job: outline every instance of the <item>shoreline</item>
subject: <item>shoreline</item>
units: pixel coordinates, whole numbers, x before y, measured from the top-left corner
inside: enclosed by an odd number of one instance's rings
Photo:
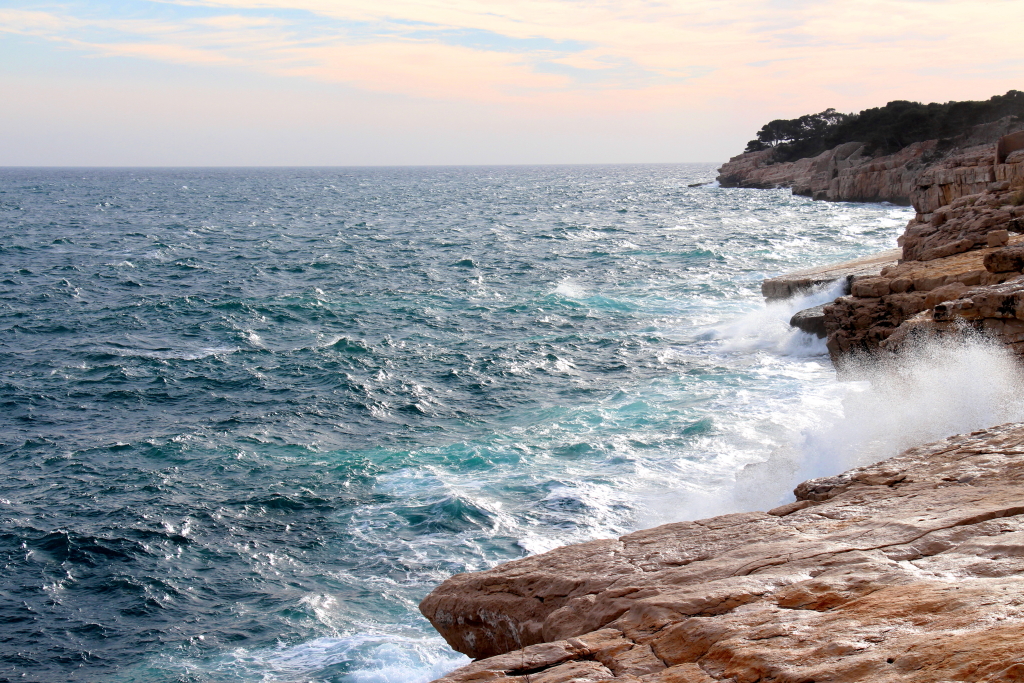
[[[456,575],[426,598],[421,609],[455,648],[480,659],[440,679],[436,683],[505,680],[525,682],[680,683],[722,681],[1014,681],[1024,670],[1024,526],[1024,425],[1009,424],[917,447],[877,464],[805,482],[796,488],[797,501],[765,512],[736,513],[702,520],[669,524],[613,539],[568,546],[476,573]]]
[[[1024,536],[1024,424],[1007,424],[919,446],[878,463],[802,483],[795,490],[796,501],[765,512],[748,512],[664,525],[612,539],[567,546],[480,572],[453,575],[422,602],[420,609],[453,648],[478,660],[435,683],[506,680],[536,683],[709,683],[713,681],[1024,681],[1024,606]],[[909,341],[963,335],[965,327],[985,333],[1017,353],[1024,351],[1024,235],[1011,236],[1024,212],[1013,193],[1024,184],[1024,152],[999,157],[989,150],[953,160],[939,189],[919,179],[939,177],[920,173],[911,201],[918,210],[896,249],[849,262],[796,271],[763,282],[765,299],[780,299],[843,280],[845,293],[818,313],[833,362],[840,368],[847,356],[898,353]]]

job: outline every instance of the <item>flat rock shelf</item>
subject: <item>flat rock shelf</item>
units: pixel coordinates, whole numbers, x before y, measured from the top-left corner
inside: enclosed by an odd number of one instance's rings
[[[425,598],[420,609],[454,648],[479,660],[440,679],[438,683],[503,680],[537,683],[658,683],[860,681],[885,682],[1024,681],[1024,424],[1009,424],[916,447],[884,462],[798,485],[795,502],[766,512],[750,512],[666,525],[617,538],[565,547],[479,572],[453,576]]]
[[[876,275],[885,267],[897,265],[902,255],[901,249],[893,249],[850,261],[825,265],[791,272],[764,280],[762,284],[762,293],[768,301],[788,298],[802,293],[843,280],[847,282],[846,293],[849,292],[849,282],[856,277],[868,277]]]

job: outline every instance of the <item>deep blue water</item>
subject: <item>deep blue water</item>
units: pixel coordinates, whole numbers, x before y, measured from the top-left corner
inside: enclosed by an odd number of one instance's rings
[[[714,165],[180,170],[0,169],[0,681],[304,681],[416,683],[461,663],[419,615],[415,604],[443,578],[574,541],[617,534],[661,521],[771,503],[791,485],[782,474],[764,483],[762,500],[732,486],[736,472],[799,440],[827,408],[833,376],[820,344],[784,325],[791,309],[766,310],[758,292],[761,278],[788,269],[891,247],[909,212],[894,206],[815,203],[788,193],[687,186],[714,178]]]

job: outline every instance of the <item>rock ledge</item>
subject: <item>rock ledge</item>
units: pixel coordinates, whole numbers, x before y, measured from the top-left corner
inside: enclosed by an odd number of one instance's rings
[[[533,683],[708,683],[712,681],[799,683],[834,681],[912,682],[1024,680],[1024,425],[1010,424],[911,449],[887,461],[799,485],[795,502],[770,511],[744,513],[666,525],[612,539],[565,547],[480,572],[453,576],[425,599],[420,609],[454,648],[480,660],[441,679],[438,683],[503,680]]]

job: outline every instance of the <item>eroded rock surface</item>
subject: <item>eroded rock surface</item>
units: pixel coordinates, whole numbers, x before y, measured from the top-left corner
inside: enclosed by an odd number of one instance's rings
[[[1015,264],[1012,254],[1024,247],[1024,236],[1015,235],[1007,238],[1008,247],[994,247],[974,250],[926,262],[908,261],[883,268],[877,276],[856,277],[852,282],[849,293],[824,306],[823,311],[828,350],[836,363],[849,353],[868,353],[896,347],[887,341],[893,336],[902,341],[908,338],[910,327],[901,330],[902,325],[909,324],[919,331],[926,320],[931,320],[931,310],[939,304],[984,292],[986,287],[1016,279],[1022,274],[1018,271],[1008,270],[993,272],[986,267],[986,262],[1001,267]]]
[[[1024,354],[1024,314],[986,317],[978,313],[992,307],[968,304],[945,306],[953,300],[980,301],[1002,291],[1002,283],[1016,280],[1024,270],[1024,239],[1018,233],[1024,232],[1024,150],[1017,149],[1021,136],[1009,135],[992,145],[983,145],[949,157],[920,175],[911,198],[918,212],[901,237],[902,257],[899,263],[853,277],[848,293],[823,309],[829,354],[838,365],[846,355],[900,349],[907,341],[924,336],[954,334],[970,329],[986,332],[1015,351]],[[1011,289],[1017,293],[1024,285],[1017,283]]]
[[[1005,230],[1011,233],[1024,233],[1024,207],[1020,193],[1024,185],[1024,151],[1012,153],[1006,163],[993,165],[993,151],[986,147],[981,154],[955,158],[945,163],[949,168],[933,169],[924,174],[913,197],[918,213],[906,228],[902,241],[904,259],[926,261],[992,245],[988,242],[993,232]],[[949,203],[937,205],[933,202],[950,198]],[[972,163],[968,166],[955,166],[959,163]]]
[[[481,660],[441,678],[439,683],[502,680],[542,683],[598,681],[629,683],[869,681],[875,682],[1024,681],[1024,425],[1007,425],[914,448],[890,460],[799,485],[795,502],[768,512],[745,513],[666,525],[619,538],[566,547],[480,572],[453,576],[425,599],[420,609],[455,649]]]
[[[823,322],[830,357],[838,365],[847,354],[868,354],[902,347],[906,341],[928,334],[947,334],[968,328],[988,332],[1023,354],[1024,313],[1013,323],[1004,316],[990,319],[946,320],[934,308],[949,301],[985,295],[985,288],[1001,284],[1024,273],[1024,189],[1024,131],[1006,133],[1023,124],[1007,119],[977,127],[957,140],[919,143],[883,159],[869,159],[851,142],[816,157],[783,164],[771,164],[771,150],[739,156],[721,168],[723,184],[756,187],[788,185],[825,199],[907,199],[918,211],[898,241],[901,248],[853,261],[788,273],[764,280],[761,291],[767,300],[788,298],[842,280],[845,292],[813,319],[817,335]],[[794,317],[792,324],[804,330],[804,317]]]
[[[961,335],[970,330],[981,332],[995,339],[1019,355],[1024,356],[1024,275],[1015,272],[999,274],[1012,276],[1000,284],[967,288],[962,291],[945,297],[931,308],[909,319],[898,327],[894,333],[880,345],[887,350],[898,350],[910,341],[952,335]]]

